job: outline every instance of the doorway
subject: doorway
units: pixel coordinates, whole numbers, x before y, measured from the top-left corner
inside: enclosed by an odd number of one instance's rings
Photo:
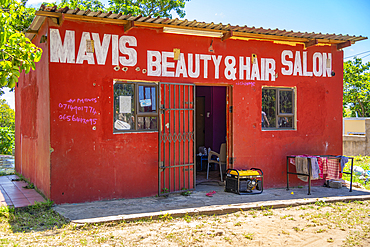
[[[199,147],[203,146],[219,153],[221,144],[226,143],[226,166],[222,167],[223,173],[225,173],[226,169],[232,167],[233,156],[232,147],[232,86],[195,86],[194,84],[178,83],[171,83],[159,82],[159,105],[158,146],[158,195],[166,195],[173,192],[183,192],[187,190],[194,190],[197,184],[203,182],[216,181],[220,181],[219,174],[220,176],[219,167],[212,166],[210,173],[210,178],[206,180],[207,168],[207,158],[199,168],[198,155]]]
[[[197,154],[196,167],[196,183],[198,184],[209,181],[220,181],[220,171],[218,165],[211,165],[210,168],[208,181],[207,178],[207,168],[208,160],[206,154],[205,156],[204,147],[208,151],[209,147],[214,152],[220,153],[221,144],[226,143],[229,148],[228,127],[228,120],[230,119],[229,104],[230,106],[229,93],[230,89],[226,86],[196,86],[196,113],[195,118],[196,127],[195,125],[196,133],[196,150]],[[222,167],[223,174],[226,171],[229,161],[227,165]],[[229,150],[225,153],[229,156]]]

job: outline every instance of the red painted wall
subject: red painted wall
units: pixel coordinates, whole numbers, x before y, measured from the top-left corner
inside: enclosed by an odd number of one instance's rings
[[[311,47],[307,49],[309,55],[317,51],[331,52],[333,56],[333,69],[335,76],[330,78],[304,77],[296,77],[292,76],[283,80],[278,79],[274,82],[264,83],[256,83],[255,87],[234,86],[234,154],[236,158],[235,168],[258,167],[264,171],[266,187],[281,187],[286,186],[286,156],[297,154],[323,155],[327,154],[342,155],[342,97],[343,91],[342,84],[343,72],[342,51],[336,51],[335,46],[330,49],[326,47]],[[263,85],[291,87],[296,87],[297,130],[265,131],[261,131],[261,114],[262,102],[261,98]],[[291,174],[290,178],[294,185],[304,184]],[[293,49],[284,45],[278,45],[283,49]],[[303,46],[298,46],[293,50],[301,50]],[[274,49],[269,52],[274,57]],[[268,49],[268,45],[263,47]]]
[[[285,156],[292,154],[342,154],[342,52],[330,46],[315,46],[304,50],[301,44],[294,46],[266,41],[246,41],[230,39],[222,42],[216,37],[213,42],[214,53],[207,52],[213,38],[168,34],[164,34],[160,29],[133,28],[125,34],[122,26],[72,21],[65,20],[60,28],[49,21],[50,28],[58,29],[63,41],[66,29],[75,31],[76,49],[75,53],[77,58],[82,32],[99,33],[101,41],[104,34],[136,37],[137,64],[125,72],[121,70],[115,71],[112,62],[112,50],[110,45],[105,65],[97,65],[95,55],[95,64],[84,64],[50,62],[46,47],[42,61],[38,68],[49,61],[49,70],[37,70],[35,77],[39,84],[38,90],[49,91],[48,86],[43,80],[49,80],[50,95],[39,93],[38,98],[30,92],[29,96],[40,100],[41,94],[45,100],[39,103],[43,115],[38,115],[36,119],[42,118],[50,109],[50,164],[43,159],[41,166],[35,167],[28,159],[33,159],[31,138],[24,143],[26,158],[22,159],[21,169],[17,162],[17,170],[34,180],[37,176],[29,171],[34,170],[39,174],[50,166],[50,194],[46,192],[56,203],[80,202],[107,199],[152,196],[158,192],[158,132],[113,134],[113,79],[192,83],[204,85],[206,84],[233,85],[233,148],[236,168],[260,167],[265,173],[265,187],[283,187],[286,182],[286,169]],[[185,55],[189,53],[222,56],[219,72],[219,79],[215,79],[215,70],[211,59],[208,63],[208,76],[204,76],[204,61],[200,62],[200,74],[198,78],[165,76],[149,76],[141,70],[147,68],[147,50],[172,52],[174,48],[179,48]],[[297,130],[261,131],[262,86],[269,86],[296,87]],[[282,63],[281,54],[283,50],[300,51],[308,51],[308,67],[312,72],[312,57],[315,52],[332,53],[332,69],[337,74],[333,77],[323,77],[285,76],[281,74]],[[240,56],[249,57],[254,53],[259,58],[273,58],[276,62],[276,72],[278,76],[275,81],[240,80],[237,71],[235,80],[225,78],[225,56],[235,56],[237,69]],[[75,113],[62,104],[89,107],[96,109],[96,114],[80,111]],[[63,119],[64,114],[94,120],[96,124],[76,122]],[[23,120],[29,118],[28,112],[17,113],[17,118],[23,118],[19,128],[24,132],[28,131]],[[46,183],[39,183],[44,191],[48,191]],[[49,143],[46,129],[43,143]],[[42,157],[46,157],[45,146],[42,146]],[[77,103],[78,99],[91,99],[87,101]],[[22,106],[17,99],[17,110]],[[294,178],[292,185],[300,183]],[[19,147],[20,138],[18,134],[17,143]],[[168,62],[176,62],[169,58]],[[167,71],[175,71],[174,67]]]
[[[26,75],[22,74],[15,89],[16,127],[16,134],[15,165],[16,171],[26,177],[33,183],[48,197],[50,197],[50,156],[49,152],[50,142],[50,121],[49,98],[49,82],[48,77],[49,73],[48,62],[48,51],[47,44],[40,42],[40,36],[48,32],[47,24],[44,23],[39,30],[39,35],[34,38],[33,42],[43,50],[43,55],[41,61],[36,64],[36,70]]]
[[[89,201],[106,199],[140,197],[156,195],[158,189],[158,132],[146,133],[113,134],[113,79],[126,79],[131,77],[118,76],[112,66],[93,66],[89,65],[50,63],[50,96],[51,146],[54,150],[51,155],[52,172],[51,177],[51,197],[56,203]],[[96,125],[70,121],[63,121],[59,119],[60,115],[75,113],[59,107],[59,103],[66,104],[69,99],[96,99],[96,103],[92,102],[84,103],[74,103],[68,105],[93,107],[98,111],[96,115],[84,112],[76,114],[76,116],[88,119],[92,118],[97,119]],[[61,29],[84,30],[95,32],[101,32],[122,33],[122,27],[110,25],[105,26],[97,24],[69,22],[65,21]],[[76,39],[80,40],[81,32],[76,31]]]

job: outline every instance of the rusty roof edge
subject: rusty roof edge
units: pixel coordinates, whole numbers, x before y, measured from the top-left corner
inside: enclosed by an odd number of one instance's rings
[[[260,36],[255,38],[263,39],[284,40],[307,40],[316,39],[322,42],[319,43],[338,43],[348,41],[355,42],[367,39],[367,37],[350,35],[323,34],[311,32],[310,33],[304,32],[305,33],[275,29],[268,29],[243,26],[243,27],[222,24],[222,23],[217,24],[211,23],[199,22],[195,20],[190,22],[186,20],[163,18],[156,18],[154,22],[152,17],[136,16],[137,17],[132,16],[130,19],[136,22],[136,26],[148,26],[160,28],[165,26],[182,29],[193,29],[217,32],[221,32],[234,31],[233,36],[239,36],[243,37],[252,35],[253,36]],[[102,20],[106,23],[112,22],[112,24],[117,24],[117,21],[128,22],[126,18],[122,19],[110,18],[111,12],[103,17],[98,17],[101,15],[93,16],[87,16],[85,15],[91,11],[80,11],[79,9],[75,9],[71,14],[64,14],[74,19],[80,19],[86,21],[94,21],[95,17],[97,21]],[[57,9],[55,6],[51,7],[42,5],[38,11],[36,11],[36,17],[30,26],[35,22],[37,17],[54,17],[59,14],[60,15],[67,12],[68,8]],[[123,16],[122,13],[113,15]],[[301,41],[291,41],[294,42],[303,42]],[[181,25],[183,23],[186,25]]]
[[[25,33],[25,37],[26,37],[32,41],[33,39],[36,35],[44,22],[46,18],[41,16],[35,16],[35,17],[32,22],[28,29],[29,30],[37,31],[37,33]]]

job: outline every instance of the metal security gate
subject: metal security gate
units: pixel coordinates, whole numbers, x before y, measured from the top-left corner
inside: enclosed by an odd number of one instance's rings
[[[186,191],[194,189],[196,181],[195,162],[195,131],[194,127],[195,117],[195,86],[191,84],[163,83],[159,83],[160,106],[159,111],[159,183],[159,195],[165,195],[172,192]]]

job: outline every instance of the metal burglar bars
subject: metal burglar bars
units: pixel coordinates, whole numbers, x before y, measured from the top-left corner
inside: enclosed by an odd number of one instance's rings
[[[194,189],[196,180],[195,165],[195,111],[195,86],[191,84],[159,83],[160,102],[159,109],[159,173],[158,180],[159,178],[159,195],[165,195],[172,192],[186,191]]]

